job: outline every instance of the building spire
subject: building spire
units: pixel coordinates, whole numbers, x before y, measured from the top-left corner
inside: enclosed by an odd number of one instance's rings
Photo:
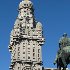
[[[23,0],[26,1],[30,1],[28,0]]]

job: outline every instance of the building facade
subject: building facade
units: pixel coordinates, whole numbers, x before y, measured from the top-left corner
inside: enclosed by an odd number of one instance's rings
[[[42,25],[41,23],[36,21],[34,15],[34,11],[32,2],[28,0],[22,0],[24,1],[20,2],[18,12],[19,10],[19,13],[15,22],[14,27],[11,32],[10,37],[9,52],[10,50],[11,56],[11,61],[10,70],[40,70],[44,69],[42,67],[42,59],[41,48],[44,43],[44,39],[42,33]]]

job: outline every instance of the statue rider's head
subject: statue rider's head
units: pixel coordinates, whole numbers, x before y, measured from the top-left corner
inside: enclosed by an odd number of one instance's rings
[[[65,33],[64,32],[63,37],[67,37],[67,33]]]

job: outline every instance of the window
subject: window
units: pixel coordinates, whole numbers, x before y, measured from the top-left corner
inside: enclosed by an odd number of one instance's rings
[[[23,51],[25,51],[25,47],[24,46]]]
[[[33,47],[33,52],[35,52],[35,49]]]
[[[30,40],[28,40],[28,44],[30,44]]]
[[[19,24],[18,25],[19,27]]]
[[[18,70],[21,68],[19,67],[18,67]]]
[[[30,56],[28,56],[28,59],[30,59]]]
[[[38,56],[39,58],[39,53]]]
[[[28,53],[29,55],[31,54],[29,53]],[[29,52],[30,52],[30,51],[29,50]]]
[[[26,12],[25,10],[24,12]]]
[[[22,58],[25,59],[25,57]]]
[[[30,48],[27,49],[30,50]]]
[[[38,61],[40,61],[40,58],[38,58]]]
[[[40,70],[40,68],[37,69]]]
[[[18,52],[18,56],[20,56],[20,52]]]
[[[29,29],[29,26],[27,26],[27,29]],[[29,32],[30,32],[30,31],[29,30]]]
[[[26,4],[23,5],[26,6]]]
[[[18,52],[20,49],[20,47],[18,47]]]
[[[29,15],[29,13],[26,14]]]
[[[28,35],[30,36],[30,31],[28,31]]]
[[[30,55],[30,51],[28,51],[29,53]]]
[[[22,53],[25,54],[25,52]]]
[[[24,32],[22,33],[25,33],[25,29],[21,30]]]
[[[28,7],[28,4],[27,5]]]
[[[33,53],[33,57],[35,57],[35,53]]]
[[[40,49],[38,49],[38,53],[40,53]]]
[[[23,41],[23,46],[25,44]]]

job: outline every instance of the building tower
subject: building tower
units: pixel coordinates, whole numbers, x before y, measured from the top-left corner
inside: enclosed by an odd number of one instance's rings
[[[41,47],[44,43],[44,39],[42,33],[42,25],[41,23],[36,21],[34,17],[34,11],[32,2],[28,0],[23,0],[25,1],[20,2],[18,12],[19,10],[19,13],[14,25],[14,27],[11,32],[10,37],[10,41],[9,50],[11,53],[11,61],[10,70],[42,70],[42,60]]]

